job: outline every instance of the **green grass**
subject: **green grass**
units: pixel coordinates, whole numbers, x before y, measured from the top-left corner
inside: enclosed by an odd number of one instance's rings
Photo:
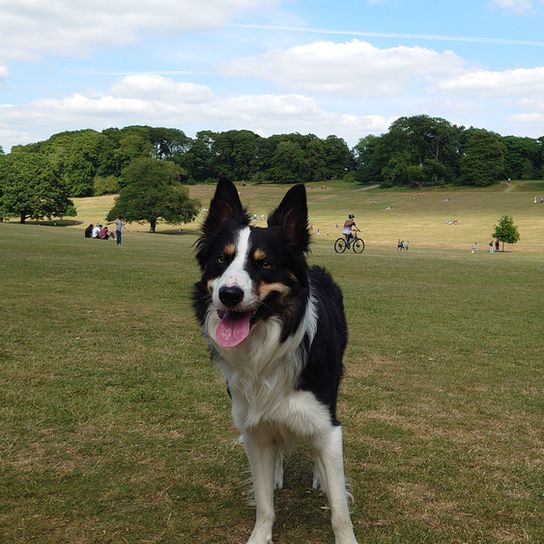
[[[3,320],[0,336],[0,543],[242,543],[252,528],[254,512],[247,505],[246,462],[230,420],[228,396],[208,357],[191,312],[188,292],[198,273],[192,257],[193,227],[181,236],[155,236],[130,230],[120,248],[109,242],[85,240],[80,229],[0,224],[0,304]],[[371,237],[381,213],[372,210],[372,200],[386,198],[384,191],[361,191],[341,185],[309,192],[314,222],[333,220],[360,197],[367,249],[362,256],[333,254],[332,237],[315,239],[311,261],[327,266],[344,290],[350,337],[338,414],[344,425],[346,466],[354,492],[353,521],[361,543],[544,542],[544,392],[541,282],[544,257],[538,236],[504,254],[470,253],[469,246],[424,232],[408,252],[398,253],[386,233],[403,227],[414,193],[388,195],[404,213],[388,217],[378,242]],[[324,495],[310,490],[312,464],[307,449],[301,447],[288,457],[285,489],[276,495],[277,518],[274,543],[317,543],[333,542]],[[509,197],[521,224],[530,224],[534,211],[531,193],[497,191],[480,198],[480,191],[458,195],[477,224],[480,212],[496,219]],[[425,192],[418,196],[421,211],[405,225],[415,229],[440,215],[443,193],[434,200]],[[255,205],[273,203],[285,189],[267,186],[246,191]],[[536,220],[542,234],[542,210]],[[192,190],[210,195],[203,186]]]

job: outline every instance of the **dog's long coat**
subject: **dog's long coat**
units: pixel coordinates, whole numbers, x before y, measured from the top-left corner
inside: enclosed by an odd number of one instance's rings
[[[315,460],[314,487],[320,484],[328,496],[336,544],[356,544],[347,503],[342,452],[342,429],[336,415],[337,392],[343,371],[342,359],[347,339],[347,332],[341,291],[326,272],[318,267],[307,267],[306,256],[309,245],[308,214],[304,185],[295,185],[287,193],[278,207],[268,218],[268,228],[251,227],[234,185],[224,178],[219,181],[198,241],[196,255],[203,276],[195,285],[193,299],[196,314],[209,345],[213,360],[226,380],[232,400],[232,416],[236,427],[240,430],[251,469],[256,506],[256,523],[247,544],[271,544],[274,518],[273,490],[283,486],[283,453],[295,439],[305,439],[312,448]]]

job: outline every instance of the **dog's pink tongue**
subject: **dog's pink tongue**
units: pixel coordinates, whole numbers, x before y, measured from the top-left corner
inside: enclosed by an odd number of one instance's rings
[[[222,347],[229,348],[235,347],[243,341],[249,335],[250,325],[250,318],[251,316],[249,312],[231,312],[227,311],[222,318],[216,330],[216,337],[217,341]]]

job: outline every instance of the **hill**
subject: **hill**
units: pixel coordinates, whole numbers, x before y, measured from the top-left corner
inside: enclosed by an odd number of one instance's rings
[[[307,183],[311,222],[316,243],[332,242],[340,234],[342,223],[348,213],[354,213],[368,247],[396,246],[398,238],[409,240],[412,248],[451,248],[468,249],[473,241],[478,241],[481,247],[487,245],[499,216],[507,214],[512,216],[521,233],[521,242],[506,249],[513,251],[544,251],[544,201],[544,183],[523,181],[499,184],[479,189],[460,186],[448,186],[418,190],[381,189],[335,181],[323,183]],[[249,211],[257,215],[256,225],[264,224],[261,215],[266,216],[273,204],[281,198],[287,186],[275,184],[252,185],[238,183],[243,202],[249,203]],[[74,199],[79,215],[74,219],[81,222],[80,227],[103,220],[113,201],[113,195]],[[200,199],[204,209],[208,205],[214,190],[214,185],[190,185],[190,195]],[[179,228],[163,224],[158,227],[159,232],[175,233]],[[148,225],[128,226],[132,233],[147,232]],[[195,232],[201,219],[197,223],[179,226],[185,231]]]

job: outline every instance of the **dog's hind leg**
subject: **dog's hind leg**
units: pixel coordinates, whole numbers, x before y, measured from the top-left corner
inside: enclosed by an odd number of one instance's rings
[[[343,464],[342,439],[342,429],[340,425],[332,426],[313,440],[313,445],[316,465],[319,471],[319,480],[328,497],[331,510],[331,518],[332,526],[335,536],[335,544],[357,544],[349,512]]]
[[[256,507],[256,519],[254,528],[247,544],[272,544],[272,528],[275,516],[274,509],[273,495],[275,480],[276,457],[277,449],[272,435],[267,428],[244,431],[244,445],[251,469],[254,495]]]
[[[274,483],[275,489],[283,489],[283,478],[284,472],[283,467],[284,457],[283,452],[279,447],[276,451],[275,460]]]

